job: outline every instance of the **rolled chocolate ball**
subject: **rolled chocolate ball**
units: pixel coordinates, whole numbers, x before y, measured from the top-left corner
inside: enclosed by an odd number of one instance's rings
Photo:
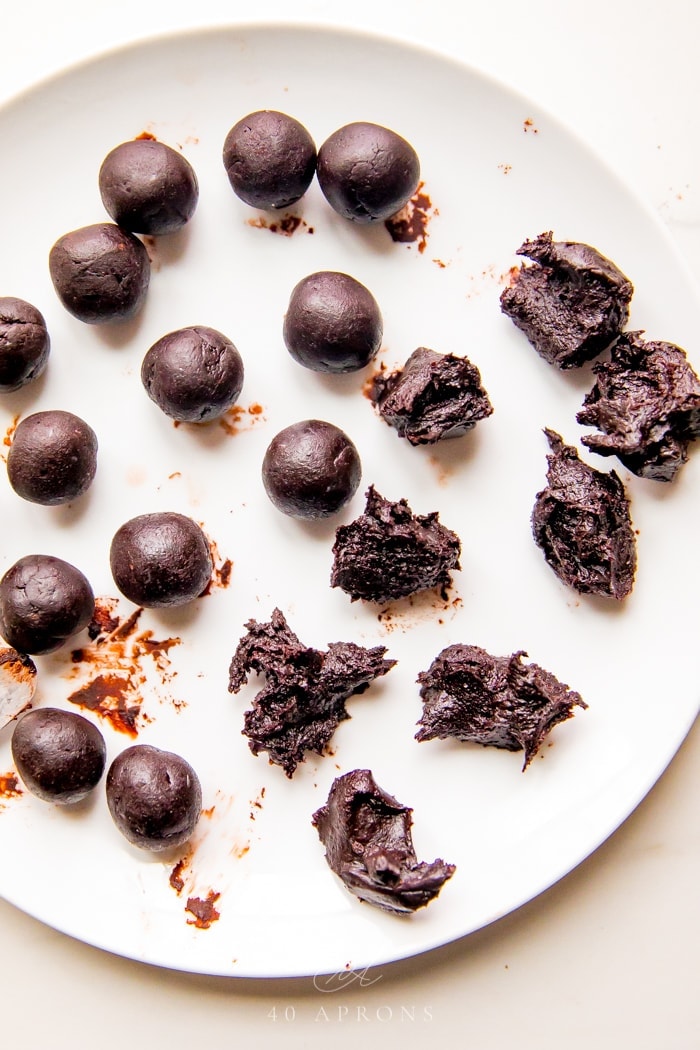
[[[336,513],[351,499],[358,487],[361,477],[361,462],[356,447],[346,433],[328,422],[313,419],[299,422],[284,429],[274,437],[267,449],[262,466],[262,480],[268,496],[276,508],[289,516],[306,519],[326,518]]]
[[[220,416],[235,403],[242,389],[244,374],[243,362],[234,344],[219,331],[202,325],[176,330],[162,337],[149,349],[142,362],[141,379],[148,395],[167,416],[179,421],[206,422]]]
[[[181,756],[152,746],[138,744],[127,748],[116,757],[109,768],[106,780],[106,795],[109,811],[117,828],[132,845],[158,853],[182,845],[191,837],[201,813],[202,795],[200,781],[192,766]]]
[[[89,581],[75,566],[54,556],[36,554],[22,557],[6,572],[0,581],[0,633],[10,646],[25,654],[43,654],[52,652],[59,648],[71,637],[88,625],[94,613],[94,595]]]
[[[210,546],[201,528],[190,518],[174,512],[153,512],[134,517],[122,525],[113,537],[110,550],[110,564],[114,581],[121,592],[130,600],[144,607],[171,607],[184,605],[201,595],[211,578],[213,564]]]
[[[223,162],[232,188],[238,197],[250,206],[266,210],[285,208],[301,198],[311,183],[316,167],[316,146],[307,129],[292,117],[277,111],[263,110],[251,113],[236,123],[227,134],[223,149]]]
[[[45,801],[66,805],[80,801],[92,791],[101,779],[106,763],[106,748],[103,736],[95,725],[79,714],[55,708],[37,708],[26,713],[15,726],[11,742],[12,756],[21,779],[30,792]]]
[[[64,307],[74,316],[85,323],[98,324],[126,321],[137,313],[144,303],[150,279],[150,261],[143,243],[132,234],[111,223],[98,223],[69,232],[57,240],[49,253],[49,271],[56,292]]]
[[[46,368],[50,351],[50,339],[44,317],[37,308],[22,299],[11,297],[0,297],[0,393],[11,392],[24,386],[40,376]]]
[[[356,122],[344,126],[333,133],[321,146],[318,153],[317,176],[322,191],[333,209],[344,217],[356,223],[365,224],[386,220],[400,210],[416,191],[420,176],[419,158],[411,145],[392,130],[372,123]]]
[[[96,472],[98,443],[95,433],[85,421],[68,411],[52,410],[32,414],[21,421],[16,428],[7,458],[8,479],[15,492],[26,500],[43,505],[57,505],[71,502],[86,492],[93,480]]]
[[[184,156],[165,144],[154,139],[142,138],[121,143],[108,153],[101,166],[98,177],[99,190],[105,208],[113,220],[124,229],[139,234],[161,235],[177,231],[189,221],[197,207],[199,192],[197,179],[193,168]]]
[[[382,316],[375,298],[365,286],[349,275],[332,271],[320,271],[303,278],[292,291],[283,326],[283,338],[289,353],[300,364],[314,371],[340,374],[356,371],[366,366],[376,355],[380,349],[383,332]]]

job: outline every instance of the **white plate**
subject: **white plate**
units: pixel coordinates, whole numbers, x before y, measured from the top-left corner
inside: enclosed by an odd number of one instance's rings
[[[129,847],[110,822],[101,785],[91,802],[70,813],[24,794],[0,799],[0,892],[15,905],[77,938],[138,960],[210,974],[264,976],[336,972],[409,956],[473,931],[541,892],[583,859],[633,810],[674,754],[698,711],[696,617],[700,556],[696,540],[700,463],[697,450],[672,487],[632,478],[624,471],[639,541],[639,566],[634,594],[621,606],[579,598],[556,580],[532,542],[529,521],[534,495],[545,482],[547,425],[575,444],[583,433],[574,420],[591,374],[562,374],[544,364],[499,310],[498,298],[518,244],[544,230],[591,243],[613,259],[636,284],[629,326],[686,346],[693,360],[698,305],[689,279],[658,222],[581,143],[526,100],[458,64],[408,46],[349,33],[270,27],[225,29],[156,40],[101,57],[32,90],[0,112],[5,159],[0,175],[0,291],[33,301],[46,315],[54,346],[46,378],[1,402],[1,432],[30,411],[61,406],[92,423],[101,441],[98,475],[90,494],[73,507],[52,509],[25,504],[3,481],[1,570],[29,551],[52,552],[82,567],[99,595],[116,595],[107,560],[114,529],[134,513],[172,508],[197,518],[233,566],[231,582],[178,614],[144,613],[138,627],[159,640],[179,636],[160,669],[145,655],[139,740],[184,753],[201,775],[205,808],[178,894],[169,881],[177,857],[151,857]],[[448,604],[434,598],[400,605],[388,620],[328,586],[334,523],[312,528],[280,516],[260,486],[260,460],[271,437],[290,421],[317,416],[344,426],[358,445],[364,465],[363,487],[338,521],[356,517],[370,482],[391,499],[405,497],[419,514],[435,510],[463,539],[462,565]],[[272,233],[231,192],[220,160],[224,135],[237,118],[256,108],[282,108],[305,123],[318,143],[341,124],[361,118],[394,127],[416,146],[432,206],[425,249],[393,243],[385,229],[354,228],[331,212],[315,183],[295,211],[304,222],[290,237]],[[282,344],[281,323],[292,286],[319,268],[349,271],[375,292],[386,322],[382,361],[399,365],[418,344],[469,356],[479,367],[496,411],[468,437],[433,450],[411,448],[375,416],[361,389],[366,375],[326,379],[295,366]],[[64,231],[105,218],[97,190],[97,169],[109,148],[144,131],[182,149],[198,172],[202,198],[188,231],[159,245],[147,305],[136,322],[106,330],[82,325],[62,310],[49,283],[47,250]],[[226,692],[228,663],[248,617],[265,620],[279,605],[303,641],[322,648],[334,639],[386,645],[399,665],[365,695],[351,700],[328,757],[310,756],[292,780],[249,750],[240,729],[256,683],[234,697]],[[526,773],[520,755],[454,743],[413,741],[421,707],[415,679],[444,645],[471,642],[501,655],[520,649],[583,694],[590,707],[559,727]],[[336,774],[369,766],[380,785],[414,809],[414,841],[421,860],[441,856],[458,867],[431,906],[404,920],[358,903],[329,872],[311,819]],[[196,322],[220,328],[237,343],[247,367],[237,432],[174,426],[148,399],[139,384],[140,360],[150,344],[167,331]],[[39,660],[41,703],[71,707],[67,696],[93,673],[65,652]],[[217,894],[219,917],[205,930],[190,924],[186,899]],[[92,714],[104,730],[110,759],[133,740]],[[0,773],[12,771],[9,728],[0,733]]]

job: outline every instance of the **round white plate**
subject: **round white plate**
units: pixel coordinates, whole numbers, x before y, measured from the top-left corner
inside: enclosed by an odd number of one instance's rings
[[[574,421],[592,374],[561,374],[544,363],[499,310],[499,295],[521,242],[544,231],[594,244],[636,284],[629,327],[685,346],[697,368],[697,301],[689,279],[659,223],[578,140],[520,96],[449,60],[402,44],[337,31],[271,27],[209,31],[146,42],[77,67],[18,98],[0,113],[4,160],[0,174],[0,293],[26,298],[44,311],[52,337],[52,357],[45,378],[0,402],[2,434],[32,410],[61,407],[82,415],[99,433],[99,475],[87,497],[66,509],[31,506],[0,484],[1,571],[27,552],[54,553],[82,567],[100,597],[117,597],[107,560],[115,528],[134,514],[166,508],[192,515],[216,544],[219,566],[232,560],[231,581],[178,613],[144,612],[124,646],[102,646],[98,663],[73,662],[71,648],[96,649],[85,634],[53,657],[39,658],[39,703],[72,707],[68,695],[100,674],[132,675],[130,701],[138,705],[137,739],[183,753],[201,774],[205,809],[189,853],[151,857],[130,847],[111,823],[101,784],[91,801],[70,812],[23,793],[0,798],[0,892],[18,907],[84,941],[150,963],[209,974],[263,976],[330,973],[410,956],[473,931],[540,893],[594,850],[638,804],[674,754],[698,711],[696,659],[700,453],[695,451],[673,486],[644,482],[619,469],[631,499],[640,557],[635,590],[622,605],[582,598],[559,584],[531,539],[529,518],[535,494],[544,485],[547,445],[541,428],[550,426],[577,445],[583,431]],[[304,122],[318,143],[345,122],[363,118],[393,127],[417,147],[430,206],[425,247],[394,243],[384,228],[356,228],[333,214],[315,183],[293,212],[302,220],[291,237],[265,227],[276,220],[249,209],[232,194],[220,159],[224,136],[236,119],[257,108],[280,108]],[[396,367],[419,345],[468,356],[478,366],[495,410],[470,436],[434,449],[412,449],[377,417],[363,392],[367,373],[336,379],[307,372],[292,361],[282,344],[282,320],[291,289],[302,276],[322,268],[348,271],[374,291],[386,322],[381,361]],[[97,189],[98,168],[109,148],[144,131],[182,150],[200,176],[200,205],[187,231],[151,246],[155,263],[147,304],[136,322],[105,328],[85,326],[68,315],[56,300],[47,271],[48,249],[62,232],[106,218]],[[385,645],[398,666],[349,706],[327,757],[309,756],[292,780],[249,750],[240,727],[257,685],[227,693],[228,663],[248,618],[266,620],[278,605],[304,643],[321,648],[336,640]],[[502,655],[520,649],[582,694],[590,707],[558,727],[525,773],[520,754],[454,743],[414,741],[421,705],[415,678],[444,646],[461,640]],[[329,870],[311,818],[336,775],[358,767],[371,768],[379,785],[412,808],[418,858],[451,860],[457,871],[431,906],[404,920],[357,902]],[[447,602],[432,594],[384,614],[328,587],[334,528],[359,514],[370,482],[389,499],[407,498],[416,513],[436,512],[463,540],[462,564]],[[239,409],[226,426],[176,427],[147,399],[139,380],[140,359],[160,335],[187,324],[211,324],[235,340],[247,368]],[[283,517],[268,502],[260,481],[260,460],[273,434],[294,420],[323,417],[345,428],[360,449],[364,471],[362,489],[336,521],[312,527]],[[104,732],[110,760],[133,739],[89,711]],[[218,915],[196,926],[189,899],[208,900]],[[9,727],[0,732],[0,774],[12,773]],[[143,638],[171,642],[158,656],[143,651]],[[613,465],[580,450],[600,470]],[[124,619],[134,610],[124,599],[116,612]]]

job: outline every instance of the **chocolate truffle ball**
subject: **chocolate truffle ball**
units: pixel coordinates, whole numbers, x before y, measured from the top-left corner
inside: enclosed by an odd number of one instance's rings
[[[100,169],[98,179],[99,189],[105,208],[113,220],[124,229],[135,233],[157,235],[175,232],[187,223],[196,209],[199,194],[197,178],[192,167],[183,155],[165,144],[154,139],[144,138],[125,142],[115,147],[105,158]]]
[[[300,199],[309,187],[316,168],[316,150],[314,142],[306,128],[295,119],[283,113],[270,110],[255,111],[243,118],[231,128],[226,137],[223,149],[223,161],[231,186],[238,197],[250,206],[266,210],[285,208]]]
[[[49,271],[56,292],[64,307],[74,316],[85,323],[98,324],[124,321],[134,316],[143,305],[150,280],[150,262],[144,244],[132,234],[111,223],[98,223],[69,232],[58,239],[49,253]]]
[[[9,481],[16,493],[26,500],[43,505],[57,505],[72,501],[87,491],[95,475],[97,462],[97,439],[93,430],[84,420],[67,411],[54,410],[35,413],[25,418],[17,426],[7,458],[7,469]]]
[[[311,370],[338,374],[356,371],[366,366],[376,355],[380,348],[383,331],[382,317],[376,300],[366,287],[349,275],[331,271],[322,271],[310,275],[300,281],[292,291],[283,326],[283,336],[286,347],[294,360]]]
[[[365,224],[386,220],[402,208],[416,191],[420,176],[420,166],[417,154],[408,142],[390,129],[372,123],[356,122],[341,127],[324,142],[318,152],[317,177],[323,193],[334,210],[344,217],[356,223]]]
[[[361,477],[361,463],[357,449],[347,434],[334,425],[323,421],[313,419],[299,422],[284,429],[274,437],[267,449],[262,466],[262,478],[266,492],[276,508],[289,516],[306,519],[316,519],[328,517],[336,513],[351,499],[358,487]]]
[[[182,845],[191,837],[201,812],[202,796],[200,782],[196,773],[189,763],[179,755],[148,745],[133,745],[120,753],[110,765],[106,780],[106,797],[109,810],[116,826],[130,843],[143,849],[158,852]]]
[[[82,800],[97,785],[104,771],[106,760],[106,748],[103,736],[95,725],[79,714],[54,708],[32,709],[20,719],[13,733],[11,745],[13,759],[20,777],[29,791],[43,800],[63,804],[72,804]]]
[[[179,421],[206,422],[220,416],[235,403],[242,389],[244,374],[243,362],[234,344],[218,330],[202,326],[193,326],[174,331],[162,337],[149,349],[142,363],[141,378],[148,395],[167,416]]]
[[[210,580],[213,568],[210,546],[201,528],[190,518],[175,512],[156,512],[141,515],[131,519],[121,526],[113,537],[110,552],[110,563],[114,581],[121,592],[130,600],[144,607],[172,607],[186,604],[202,594]]]
[[[11,297],[0,297],[0,393],[15,391],[39,377],[47,365],[50,349],[50,340],[44,317],[37,308],[22,299]]]
[[[0,581],[0,633],[10,646],[22,653],[35,654],[50,653],[61,647],[68,639],[88,625],[94,613],[94,595],[89,581],[75,566],[54,556],[36,554],[22,557],[7,571]]]

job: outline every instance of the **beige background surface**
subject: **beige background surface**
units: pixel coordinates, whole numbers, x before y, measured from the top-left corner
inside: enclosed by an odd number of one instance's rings
[[[697,724],[665,775],[621,829],[574,872],[537,899],[495,925],[426,956],[356,975],[346,987],[320,991],[312,981],[256,981],[212,979],[157,970],[107,955],[66,938],[0,901],[0,950],[2,959],[0,1037],[5,1045],[100,1048],[202,1045],[208,1048],[353,1046],[411,1047],[442,1040],[473,1050],[573,1050],[618,1048],[688,1050],[700,1048],[698,981],[700,842],[697,805],[700,729]],[[51,72],[116,44],[171,29],[270,18],[360,26],[424,43],[458,57],[516,87],[578,131],[665,220],[695,275],[700,278],[700,139],[697,112],[700,78],[696,55],[700,15],[692,0],[659,3],[593,0],[585,6],[537,0],[481,5],[445,0],[340,4],[299,0],[294,4],[261,0],[254,13],[236,1],[200,0],[195,10],[160,0],[96,4],[73,0],[49,7],[36,0],[4,12],[0,101]],[[11,163],[11,144],[3,143],[3,163]]]

